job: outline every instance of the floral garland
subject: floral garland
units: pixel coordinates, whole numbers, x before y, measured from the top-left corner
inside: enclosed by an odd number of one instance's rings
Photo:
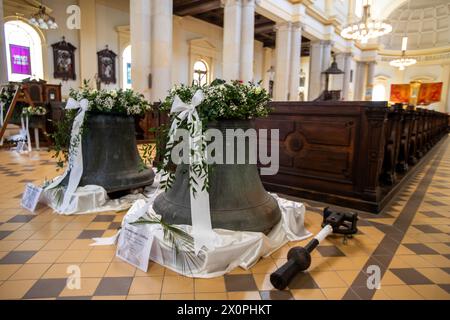
[[[22,109],[22,114],[30,116],[43,116],[47,114],[47,110],[45,107],[41,106],[30,106]]]
[[[71,89],[69,96],[75,100],[80,101],[86,98],[89,102],[89,111],[94,112],[119,114],[128,115],[142,115],[151,110],[151,107],[142,94],[137,93],[130,89],[122,90],[124,89],[114,90],[103,90],[91,89],[88,82],[85,81],[84,86],[79,90]]]
[[[85,80],[83,86],[79,90],[71,89],[69,97],[79,102],[85,98],[89,104],[88,111],[94,113],[103,113],[127,116],[141,116],[152,109],[152,107],[142,94],[137,93],[130,89],[124,90],[110,90],[112,91],[91,89],[89,86],[89,81]],[[71,140],[71,132],[73,123],[78,111],[76,110],[65,110],[63,119],[55,124],[55,129],[54,133],[50,135],[54,141],[53,149],[54,153],[53,158],[57,159],[57,165],[60,169],[70,160],[70,151],[75,150],[82,137],[85,127],[81,128],[79,136]],[[86,114],[87,118],[90,115]]]
[[[11,85],[7,85],[9,86],[3,87],[0,91],[0,104],[2,105],[4,114],[6,112],[13,99],[14,94],[15,92],[15,88]]]
[[[173,88],[160,106],[160,110],[169,112],[176,96],[177,96],[184,102],[190,102],[197,90],[202,90],[204,95],[204,100],[197,108],[198,113],[205,126],[212,121],[228,119],[238,119],[242,120],[268,116],[270,109],[267,104],[271,100],[269,95],[266,90],[260,87],[260,83],[251,83],[245,84],[241,81],[235,81],[227,82],[220,79],[216,79],[209,85],[200,86],[196,85],[189,86],[183,85],[178,85]]]
[[[246,84],[241,81],[235,81],[227,82],[220,79],[216,79],[209,85],[205,85],[201,86],[194,84],[190,86],[182,85],[178,85],[174,87],[164,101],[160,104],[159,109],[165,112],[170,112],[172,106],[177,96],[185,103],[189,103],[192,99],[198,90],[202,90],[204,99],[196,108],[199,117],[202,123],[202,130],[204,134],[208,128],[208,124],[215,121],[224,120],[248,120],[260,117],[267,117],[271,110],[268,104],[271,100],[269,95],[266,90],[260,87],[260,83],[251,83]],[[166,191],[172,187],[175,179],[175,173],[174,166],[170,158],[174,144],[167,144],[170,125],[177,119],[178,114],[170,114],[169,126],[161,127],[157,135],[156,148],[156,153],[162,155],[162,159],[158,163],[158,171],[164,173],[161,183],[161,187]],[[195,170],[201,175],[206,177],[204,186],[193,186],[191,180],[188,180],[192,189],[199,188],[209,190],[209,182],[208,177],[212,167],[204,161],[190,169]],[[177,127],[189,130],[192,135],[194,128],[185,120]],[[205,142],[201,147],[201,152],[205,152],[207,147]],[[144,154],[149,154],[150,152],[144,148]]]

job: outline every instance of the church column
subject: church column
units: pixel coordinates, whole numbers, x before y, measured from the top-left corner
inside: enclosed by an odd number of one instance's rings
[[[331,65],[331,60],[332,56],[331,53],[333,44],[332,41],[326,40],[325,41],[321,41],[322,47],[322,68],[321,72],[322,72],[328,69]],[[322,73],[321,74],[321,84],[320,93],[321,93],[327,89],[326,86],[326,75]]]
[[[289,96],[289,101],[299,101],[299,95],[300,73],[301,69],[300,65],[301,59],[301,50],[302,28],[301,23],[298,22],[293,24],[292,25],[291,53],[290,70]]]
[[[0,36],[1,34],[0,41],[0,84],[6,83],[8,80],[7,60],[6,55],[6,50],[7,50],[5,41],[4,30],[4,22],[3,18],[4,14],[3,9],[3,2],[4,1],[0,0]]]
[[[243,0],[242,4],[241,41],[240,71],[240,80],[245,82],[252,81],[254,77],[253,73],[254,49],[254,36],[255,14],[255,10],[256,0]]]
[[[150,101],[151,95],[149,85],[149,76],[151,73],[151,2],[147,0],[130,0],[130,31],[131,43],[132,61],[131,66],[132,86],[134,90],[144,95],[146,99]]]
[[[152,41],[151,45],[152,49],[151,59],[152,71],[152,101],[156,102],[165,98],[172,85],[172,57],[173,35],[173,0],[153,0],[153,5],[151,15],[152,19]]]
[[[270,73],[269,71],[272,66],[272,52],[273,52],[272,48],[266,47],[264,47],[264,53],[263,60],[264,58],[263,69],[263,85],[264,89],[269,90],[270,77]]]
[[[292,25],[290,22],[286,22],[282,23],[278,23],[276,26],[276,58],[275,77],[275,81],[274,100],[281,101],[287,101],[289,94],[289,77],[290,71],[291,49],[291,45],[292,37],[291,33]]]
[[[443,67],[442,74],[442,80],[443,84],[442,97],[439,108],[440,113],[441,112],[450,112],[450,82],[450,63],[448,63],[441,66]]]
[[[96,2],[91,0],[79,0],[78,4],[81,10],[81,29],[79,30],[80,46],[80,81],[86,80],[90,80],[91,87],[95,87],[95,75],[98,73],[97,58],[96,21]]]
[[[240,77],[240,65],[241,43],[241,36],[242,12],[241,0],[222,0],[222,4],[224,7],[224,18],[223,51],[223,76],[224,80],[238,80]]]
[[[366,81],[365,98],[366,101],[372,101],[373,86],[374,84],[375,68],[376,62],[374,61],[369,61],[371,62],[367,62],[367,77]]]
[[[338,66],[342,65],[344,73],[343,75],[343,79],[342,96],[343,100],[348,101],[349,99],[350,79],[351,68],[351,64],[352,54],[348,52],[346,53],[340,53],[339,56],[341,57],[339,57],[342,62],[342,64],[338,65]]]
[[[323,57],[322,45],[320,41],[310,43],[310,68],[308,98],[311,101],[317,98],[321,93],[322,63]]]
[[[355,86],[354,99],[354,101],[362,101],[364,97],[364,89],[366,70],[365,66],[365,62],[359,61],[357,61],[356,64]]]

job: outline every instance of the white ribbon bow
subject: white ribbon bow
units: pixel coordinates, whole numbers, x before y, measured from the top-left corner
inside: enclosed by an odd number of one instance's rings
[[[78,187],[83,172],[82,141],[79,136],[82,126],[84,122],[85,114],[89,107],[89,102],[86,98],[79,101],[72,98],[70,98],[67,102],[65,110],[78,109],[80,110],[74,120],[71,132],[71,139],[70,144],[75,147],[70,149],[69,154],[69,164],[63,175],[62,175],[45,189],[50,189],[56,187],[63,181],[65,177],[69,174],[69,181],[64,196],[62,204],[59,209],[59,210],[63,212],[68,209],[72,197]]]
[[[197,139],[202,138],[201,123],[197,112],[196,107],[201,104],[204,98],[203,92],[200,90],[198,90],[193,97],[190,104],[185,103],[177,96],[175,96],[174,101],[172,105],[170,113],[173,114],[177,114],[176,118],[173,121],[169,133],[169,137],[168,146],[173,145],[175,133],[180,124],[186,119],[187,119],[188,124],[192,124],[194,127],[194,133],[198,136],[192,137]],[[167,165],[167,159],[165,159],[166,163]]]
[[[190,164],[198,163],[204,159],[204,152],[200,151],[203,140],[202,122],[197,113],[196,107],[202,103],[204,96],[202,91],[198,90],[193,97],[190,103],[185,103],[176,95],[170,112],[177,115],[172,124],[169,133],[169,137],[168,146],[173,145],[174,141],[174,136],[176,131],[183,120],[187,119],[188,124],[193,126],[190,136],[190,148],[194,153],[190,152]],[[210,209],[209,194],[206,190],[196,190],[195,194],[191,187],[190,194],[192,229],[192,235],[194,239],[194,248],[197,255],[204,245],[209,249],[213,249],[215,240],[217,238],[215,233],[212,229]],[[195,182],[197,186],[204,186],[206,178],[201,176],[201,173],[197,173],[190,169],[190,176]],[[167,159],[165,159],[165,164],[167,164]]]

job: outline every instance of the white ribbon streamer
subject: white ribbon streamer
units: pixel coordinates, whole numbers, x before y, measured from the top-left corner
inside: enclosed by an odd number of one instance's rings
[[[0,129],[3,126],[4,122],[4,111],[3,109],[5,104],[3,103],[5,102],[0,102]],[[3,140],[4,142],[3,136],[0,140],[0,146],[4,145],[3,144]]]
[[[29,129],[29,117],[27,113],[24,117],[23,113],[21,116],[21,135],[26,138],[27,144],[27,148],[28,152],[30,152],[32,151],[30,134]]]
[[[194,247],[196,255],[204,246],[210,249],[214,249],[214,241],[218,238],[212,227],[210,209],[209,194],[206,190],[202,190],[205,183],[206,179],[201,173],[194,172],[191,165],[190,176],[194,181],[196,185],[201,187],[195,193],[191,186],[190,191],[191,214],[192,226],[192,235],[194,239]],[[168,145],[173,145],[175,133],[182,121],[186,119],[189,126],[192,126],[190,137],[190,150],[195,152],[190,152],[190,164],[198,164],[202,162],[205,156],[204,152],[201,151],[203,140],[202,122],[197,112],[196,107],[202,103],[204,96],[202,91],[198,90],[193,97],[190,103],[185,103],[176,95],[171,110],[171,114],[176,114],[176,118],[173,121],[169,133],[169,138]],[[167,164],[167,158],[164,163]]]
[[[72,196],[75,192],[82,177],[83,169],[82,144],[80,134],[81,128],[84,122],[85,114],[89,107],[89,103],[87,99],[82,99],[80,102],[70,98],[67,102],[65,109],[67,110],[74,109],[80,109],[76,117],[75,117],[71,132],[71,142],[70,140],[71,147],[76,146],[70,149],[69,164],[65,172],[45,189],[49,189],[57,187],[69,173],[69,180],[64,196],[62,204],[59,210],[64,211],[69,208],[70,203]]]

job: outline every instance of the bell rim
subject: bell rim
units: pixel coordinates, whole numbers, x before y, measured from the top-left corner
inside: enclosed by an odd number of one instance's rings
[[[213,212],[226,212],[243,211],[255,208],[256,207],[261,207],[265,205],[269,202],[273,200],[272,199],[276,201],[274,197],[269,194],[267,194],[268,196],[266,200],[265,201],[255,205],[243,208],[235,209],[215,209],[210,211]],[[163,196],[166,201],[173,205],[175,205],[181,208],[190,210],[191,206],[187,206],[180,204],[174,202],[170,200],[164,195],[168,194],[165,192],[160,193],[157,197]]]

